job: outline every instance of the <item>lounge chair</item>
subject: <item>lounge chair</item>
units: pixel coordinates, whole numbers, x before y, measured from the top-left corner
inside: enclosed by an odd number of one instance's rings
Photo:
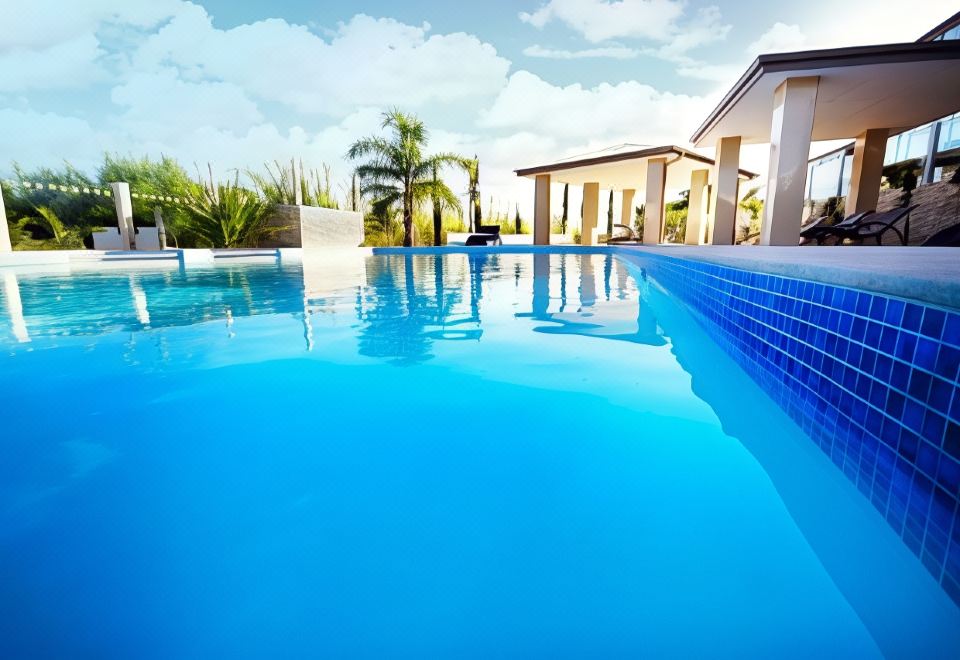
[[[920,246],[931,247],[960,247],[960,224],[955,224],[937,232],[924,241]]]
[[[497,246],[502,245],[502,241],[500,237],[500,225],[490,225],[486,226],[482,225],[478,227],[477,233],[468,237],[465,243],[466,246]]]
[[[909,214],[916,206],[909,206],[881,213],[867,213],[858,218],[852,216],[837,225],[827,227],[817,228],[813,231],[813,237],[819,245],[829,238],[834,238],[838,243],[849,240],[861,243],[865,240],[871,238],[875,239],[878,245],[882,245],[882,237],[889,231],[893,231],[903,245],[907,245],[909,238]],[[896,226],[901,220],[905,220],[904,229],[902,233]]]
[[[640,242],[640,238],[632,228],[628,226],[620,224],[613,224],[613,232],[607,239],[607,244],[618,243],[623,243]]]
[[[828,230],[854,227],[866,216],[872,213],[872,211],[855,213],[845,218],[838,223],[831,225],[826,224],[831,216],[823,216],[806,225],[801,228],[800,238],[801,238],[800,244],[803,245],[816,241],[820,245],[829,234]]]

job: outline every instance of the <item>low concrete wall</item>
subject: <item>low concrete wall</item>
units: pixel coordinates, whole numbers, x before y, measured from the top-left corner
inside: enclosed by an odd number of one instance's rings
[[[269,222],[269,226],[283,228],[278,234],[260,243],[265,247],[296,248],[345,247],[357,247],[364,242],[364,228],[362,213],[306,206],[282,205],[276,207],[274,215]]]

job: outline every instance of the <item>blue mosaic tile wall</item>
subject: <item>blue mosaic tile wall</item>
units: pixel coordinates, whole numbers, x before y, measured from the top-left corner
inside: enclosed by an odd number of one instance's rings
[[[960,604],[960,385],[960,313],[862,291],[671,257],[651,257],[646,265],[650,274],[699,313],[721,345],[765,388],[884,516],[956,603]]]

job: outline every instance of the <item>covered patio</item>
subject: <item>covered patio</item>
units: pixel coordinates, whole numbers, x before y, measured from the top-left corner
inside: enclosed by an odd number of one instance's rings
[[[960,107],[960,41],[934,41],[926,42],[821,50],[760,56],[690,139],[698,147],[716,146],[716,160],[730,168],[738,167],[741,145],[770,143],[769,168],[760,245],[796,246],[799,242],[811,142],[844,139],[855,140],[850,187],[845,210],[847,214],[876,210],[888,137],[953,113]],[[736,198],[734,178],[717,178],[717,197]],[[713,244],[729,244],[728,226],[714,231]]]
[[[659,244],[663,238],[665,209],[669,194],[689,190],[689,207],[684,243],[695,245],[714,242],[717,238],[717,218],[729,223],[731,240],[737,205],[736,189],[739,180],[755,178],[755,174],[723,162],[718,165],[712,159],[674,145],[666,145],[584,158],[579,158],[516,170],[516,175],[535,180],[534,245],[550,244],[551,202],[551,186],[556,183],[581,186],[583,190],[581,245],[594,245],[599,219],[599,193],[601,189],[618,192],[621,196],[621,215],[617,223],[632,227],[633,210],[636,204],[645,204],[645,215],[642,241],[646,244]],[[728,180],[732,179],[733,197],[723,197],[711,193],[712,182]],[[727,234],[724,224],[719,231],[722,236]]]

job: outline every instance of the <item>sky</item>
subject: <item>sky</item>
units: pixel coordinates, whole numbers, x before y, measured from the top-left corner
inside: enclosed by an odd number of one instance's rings
[[[82,0],[0,0],[0,174],[8,177],[13,160],[27,167],[68,162],[92,173],[105,153],[177,157],[191,171],[210,163],[219,176],[296,156],[310,166],[331,165],[335,186],[348,180],[352,167],[344,156],[352,140],[378,132],[383,110],[395,107],[419,115],[430,130],[430,151],[452,151],[480,157],[483,204],[505,212],[518,204],[525,215],[532,209],[533,182],[517,179],[512,170],[624,144],[688,144],[689,136],[759,53],[913,40],[957,10],[956,0],[912,0],[907,11],[902,0],[806,0],[802,2],[667,0],[486,0],[479,2],[280,0]],[[766,151],[745,152],[742,166],[764,172]],[[466,192],[460,175],[449,175],[455,191]]]

